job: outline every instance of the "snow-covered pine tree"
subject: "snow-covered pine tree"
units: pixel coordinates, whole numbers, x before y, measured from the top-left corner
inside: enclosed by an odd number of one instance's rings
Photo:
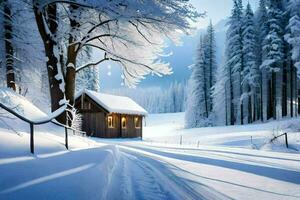
[[[269,87],[268,95],[268,99],[267,108],[268,118],[279,119],[282,117],[282,78],[283,66],[284,54],[283,50],[284,46],[283,35],[284,34],[283,27],[283,19],[282,21],[283,13],[283,5],[281,0],[270,0],[268,7],[268,22],[267,20],[268,31],[263,43],[264,44],[263,49],[265,58],[261,66],[262,70],[266,70],[269,75],[269,82],[268,89]]]
[[[288,46],[289,51],[287,54],[288,59],[287,64],[289,68],[288,70],[289,74],[287,76],[288,83],[287,86],[287,94],[289,101],[287,101],[287,115],[292,117],[300,114],[300,106],[299,108],[300,103],[298,99],[298,94],[297,81],[299,80],[300,70],[300,0],[292,0],[287,3],[287,9],[286,7],[288,18],[287,26],[286,28],[285,39],[289,45]]]
[[[83,70],[77,75],[76,79],[77,79],[76,83],[76,87],[77,91],[79,91],[83,89],[87,89],[92,90],[98,92],[100,92],[100,71],[98,66],[94,66],[96,67],[87,68]]]
[[[205,48],[202,37],[201,35],[200,43],[197,52],[196,61],[192,68],[192,73],[188,83],[188,92],[186,108],[185,117],[185,128],[193,128],[198,127],[207,126],[208,111],[207,98],[205,91],[206,91],[206,83],[205,79],[206,73],[206,65],[207,65],[205,57]]]
[[[298,0],[290,0],[290,1],[287,8],[290,15],[289,23],[287,29],[288,29],[288,33],[285,36],[285,37],[287,41],[292,47],[292,58],[296,67],[297,67],[298,71],[299,74],[300,72],[300,1]]]
[[[228,83],[228,76],[226,76],[226,70],[224,65],[220,65],[217,69],[216,76],[216,84],[214,85],[212,94],[213,98],[213,113],[214,125],[229,125],[230,123],[228,120],[228,108],[230,107],[228,104],[229,99],[227,99],[228,97],[227,92],[228,86],[226,86],[226,83]]]
[[[268,32],[267,19],[268,21],[266,0],[260,0],[259,5],[259,7],[256,13],[255,18],[257,37],[257,46],[256,44],[257,49],[256,51],[257,65],[260,66],[263,62],[263,61],[266,57],[266,53],[263,49],[263,44],[267,35]],[[261,121],[266,121],[267,119],[267,112],[268,94],[267,96],[268,89],[267,84],[268,86],[268,75],[265,69],[264,68],[260,68],[260,81],[259,79],[260,87],[260,102],[259,106],[260,112],[260,117]]]
[[[243,112],[243,107],[241,104],[240,99],[242,91],[241,90],[241,79],[242,81],[241,73],[243,69],[243,61],[242,30],[242,2],[239,0],[234,0],[234,5],[232,10],[232,14],[228,23],[229,27],[227,33],[226,56],[226,75],[228,75],[228,82],[229,80],[227,94],[225,94],[229,96],[229,116],[230,124],[234,125],[235,123],[240,124],[244,121],[242,120]]]
[[[100,92],[100,71],[99,66],[93,66],[84,69],[77,74],[76,79],[76,91],[80,91],[84,89],[87,89],[92,90],[98,92]],[[78,64],[81,64],[79,65],[89,62],[92,58],[92,49],[87,47],[87,48],[78,55],[79,59],[78,60]]]
[[[215,31],[211,20],[210,23],[207,29],[207,32],[204,39],[205,53],[205,57],[207,65],[206,68],[208,69],[206,70],[207,74],[205,78],[207,82],[206,84],[207,86],[208,104],[208,108],[209,112],[212,112],[213,106],[213,104],[212,89],[216,82],[216,72],[217,68],[216,57],[216,46]]]
[[[184,108],[186,99],[186,82],[179,82],[175,81],[165,88],[158,87],[140,88],[124,88],[104,91],[104,92],[123,96],[127,96],[131,98],[144,108],[150,113],[159,113],[178,112],[182,112],[186,109]]]
[[[258,95],[259,90],[259,86],[258,82],[259,78],[259,70],[257,64],[255,55],[256,45],[256,34],[254,24],[254,16],[253,12],[249,3],[248,2],[245,12],[243,20],[242,34],[243,42],[243,53],[244,67],[242,73],[242,85],[243,93],[241,99],[243,106],[244,114],[243,118],[245,123],[251,123],[256,120],[259,113],[257,109],[259,102]]]

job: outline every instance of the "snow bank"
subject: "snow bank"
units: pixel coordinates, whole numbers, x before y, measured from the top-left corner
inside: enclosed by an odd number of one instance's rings
[[[18,114],[24,117],[28,120],[37,124],[42,123],[49,121],[63,113],[66,109],[67,108],[67,104],[66,104],[48,115],[43,112],[24,97],[14,92],[13,90],[5,88],[1,88],[0,91],[0,103],[13,110]]]
[[[30,102],[24,97],[18,94],[11,89],[5,88],[0,88],[0,102],[8,107],[13,109],[14,111],[28,119],[30,119],[34,121],[39,119],[47,117],[47,114],[43,112],[38,108]]]

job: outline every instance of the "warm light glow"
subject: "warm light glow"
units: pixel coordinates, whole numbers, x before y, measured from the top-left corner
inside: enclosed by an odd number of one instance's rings
[[[112,116],[108,116],[108,128],[114,128],[113,125],[113,117]]]
[[[126,117],[122,117],[122,121],[121,119],[122,123],[122,128],[125,129],[126,129]]]
[[[135,128],[139,129],[140,128],[141,128],[139,119],[140,118],[136,117],[134,119],[135,124]]]

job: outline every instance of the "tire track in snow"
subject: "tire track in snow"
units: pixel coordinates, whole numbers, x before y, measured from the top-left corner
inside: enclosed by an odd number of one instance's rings
[[[196,191],[185,182],[183,177],[176,176],[169,168],[168,163],[161,161],[135,151],[130,149],[119,147],[120,157],[119,161],[112,175],[111,181],[108,187],[107,196],[103,199],[115,199],[119,200],[124,199],[136,199],[141,200],[145,199],[150,200],[159,200],[164,199],[171,200],[194,199],[210,199],[220,197],[220,196],[211,191],[204,189],[200,191]]]
[[[190,173],[177,167],[177,166],[162,158],[151,153],[144,149],[142,150],[138,148],[136,150],[135,146],[127,145],[122,144],[120,149],[124,152],[124,151],[131,155],[137,156],[139,159],[139,163],[152,169],[162,179],[164,179],[164,182],[168,184],[163,186],[167,188],[173,188],[168,190],[175,194],[176,199],[232,199],[232,198],[216,190],[211,187],[201,183],[195,182],[189,177]],[[180,171],[179,176],[174,171]]]
[[[148,199],[146,200],[174,199],[166,192],[161,184],[156,180],[156,176],[152,170],[144,167],[138,162],[140,162],[137,158],[124,152],[120,152],[120,158],[114,172],[113,171],[111,182],[110,180],[109,190],[105,199],[114,199],[118,200],[123,199]]]
[[[133,176],[134,174],[135,179],[132,185],[132,190],[135,191],[135,195],[136,199],[147,199],[151,200],[162,199],[174,199],[171,194],[167,191],[165,190],[157,176],[158,174],[153,171],[153,170],[143,163],[141,163],[141,160],[134,156],[127,153],[123,153],[126,158],[128,162],[133,163],[138,167],[139,171],[136,171],[136,168],[131,168],[132,172]]]

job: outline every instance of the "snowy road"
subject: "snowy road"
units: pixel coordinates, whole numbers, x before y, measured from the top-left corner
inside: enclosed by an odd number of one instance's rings
[[[201,147],[197,149],[159,147],[148,146],[144,144],[130,143],[119,143],[117,146],[120,153],[120,159],[112,177],[106,199],[300,199],[300,158],[299,154],[290,154],[258,151],[234,148],[212,147]]]
[[[120,156],[119,161],[111,179],[107,195],[105,199],[147,199],[151,200],[160,199],[176,200],[187,199],[216,199],[220,195],[215,194],[211,191],[204,191],[206,190],[197,191],[188,185],[185,180],[180,178],[169,169],[175,167],[168,163],[161,160],[157,160],[152,157],[137,151],[135,149],[122,146],[119,146]]]

